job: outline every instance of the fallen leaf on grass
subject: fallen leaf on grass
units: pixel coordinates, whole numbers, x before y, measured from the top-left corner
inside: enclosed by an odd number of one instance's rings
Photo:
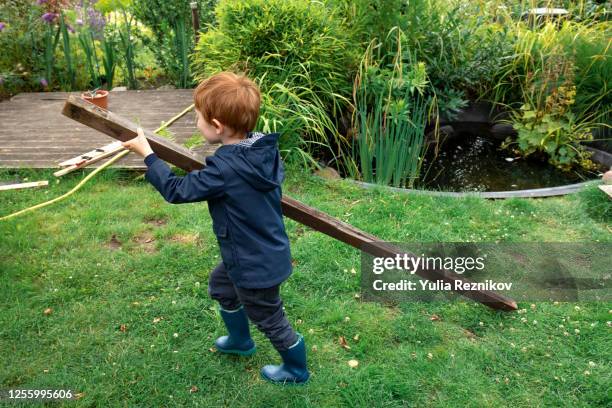
[[[439,321],[441,320],[439,316],[435,314],[431,316],[430,320],[433,321]]]
[[[348,350],[350,350],[351,347],[348,344],[344,336],[340,336],[339,338],[339,342],[341,346],[342,347]]]
[[[52,309],[51,308],[47,308],[42,312],[46,315],[50,315],[52,313]]]
[[[359,364],[360,363],[356,360],[350,360],[349,359],[348,364],[351,368],[356,368]]]
[[[198,387],[194,385],[190,388],[190,393],[194,393],[199,391]]]
[[[127,330],[127,328],[125,324],[121,324],[119,328],[120,331],[122,332],[126,332]]]

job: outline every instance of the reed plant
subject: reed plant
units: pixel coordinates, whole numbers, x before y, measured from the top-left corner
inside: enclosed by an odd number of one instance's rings
[[[120,9],[123,20],[118,31],[121,45],[121,50],[125,59],[125,75],[128,83],[128,87],[135,90],[138,86],[135,74],[136,67],[135,60],[135,51],[132,32],[133,29],[134,17],[127,12],[126,8],[122,6]]]
[[[65,61],[66,77],[66,82],[70,84],[70,89],[76,89],[76,77],[75,68],[73,64],[73,51],[71,47],[71,42],[67,24],[64,17],[64,13],[60,9],[59,18],[59,26],[61,34],[63,47],[63,52]]]
[[[174,39],[174,48],[177,53],[176,57],[179,62],[180,68],[179,82],[178,85],[182,88],[187,88],[191,86],[193,81],[192,80],[189,67],[190,63],[189,58],[189,41],[188,37],[189,35],[183,18],[177,18],[173,25],[174,31],[173,41]]]
[[[77,37],[85,58],[85,64],[90,77],[91,82],[96,88],[101,86],[101,78],[100,65],[97,53],[95,40],[92,32],[87,27],[83,27],[78,32]]]
[[[281,83],[275,83],[265,89],[262,95],[262,105],[259,119],[256,129],[265,132],[280,132],[282,136],[280,146],[282,154],[287,161],[300,164],[307,168],[318,167],[315,157],[317,152],[326,155],[331,155],[331,159],[328,164],[333,164],[340,169],[345,163],[342,157],[349,152],[349,145],[345,137],[340,134],[335,122],[328,112],[325,102],[314,88],[308,85],[297,85],[289,77]],[[295,74],[302,76],[302,81],[307,83],[312,81],[307,71]],[[330,144],[330,138],[334,140],[335,144]],[[258,78],[258,82],[262,83],[262,78]]]
[[[433,98],[426,93],[429,83],[424,62],[417,62],[412,50],[403,49],[406,42],[406,34],[398,28],[392,30],[386,40],[394,44],[395,48],[392,52],[380,53],[387,48],[375,40],[370,43],[362,59],[354,84],[354,102],[355,106],[354,123],[357,133],[352,142],[352,162],[347,166],[354,178],[360,178],[367,182],[372,182],[399,187],[412,187],[419,176],[425,152],[425,130],[433,105]]]
[[[102,59],[103,64],[104,68],[104,75],[105,79],[108,89],[112,89],[115,75],[115,71],[117,66],[116,44],[116,40],[112,34],[109,34],[102,37],[101,41]]]
[[[49,23],[45,24],[45,38],[44,42],[45,46],[44,51],[45,77],[47,84],[51,84],[53,80],[54,72],[55,56],[55,52],[59,41],[60,33],[60,28],[59,26],[56,28]]]

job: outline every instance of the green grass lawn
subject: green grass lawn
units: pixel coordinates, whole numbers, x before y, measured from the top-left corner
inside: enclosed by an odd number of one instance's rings
[[[77,402],[66,402],[57,406],[117,407],[121,406],[368,407],[432,406],[453,407],[552,407],[611,406],[611,303],[520,303],[521,312],[505,313],[467,302],[441,303],[403,303],[396,307],[360,301],[360,254],[357,250],[286,219],[295,266],[293,275],[282,287],[286,312],[294,327],[305,335],[312,378],[306,387],[279,387],[259,379],[261,365],[280,362],[277,354],[263,335],[251,327],[259,352],[248,358],[220,355],[211,348],[215,337],[224,334],[224,326],[206,289],[208,273],[220,259],[206,203],[170,205],[144,180],[134,180],[137,174],[112,170],[103,172],[69,200],[0,224],[0,388],[43,389],[71,389],[84,394]],[[612,204],[599,190],[591,188],[577,195],[559,198],[494,201],[386,194],[376,191],[365,191],[341,181],[325,181],[298,171],[290,171],[283,192],[389,241],[509,241],[612,242]],[[0,192],[0,216],[68,192],[83,176],[82,172],[64,176],[57,185],[50,171],[20,171],[31,180],[50,179],[49,188]],[[340,346],[339,336],[344,336],[350,349]],[[9,172],[3,171],[0,180],[10,180]],[[359,366],[350,368],[348,360],[358,360]]]

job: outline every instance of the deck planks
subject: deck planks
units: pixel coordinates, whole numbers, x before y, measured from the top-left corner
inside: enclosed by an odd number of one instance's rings
[[[58,168],[58,163],[112,142],[114,139],[65,117],[61,113],[64,104],[69,95],[79,95],[79,92],[44,92],[18,94],[9,100],[0,103],[0,168]],[[168,120],[193,103],[191,88],[171,90],[113,91],[109,93],[109,110],[140,124],[145,129],[152,130],[158,128],[162,121]],[[175,141],[181,144],[197,132],[195,112],[190,112],[171,125],[168,129],[175,135]],[[134,154],[130,154],[110,167],[138,169],[147,169],[141,157]],[[195,149],[195,153],[204,156],[213,154],[216,147],[206,144]],[[98,167],[107,160],[103,160],[89,167]]]

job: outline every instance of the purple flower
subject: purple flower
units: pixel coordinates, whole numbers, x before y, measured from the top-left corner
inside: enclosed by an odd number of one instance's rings
[[[37,0],[37,4],[40,5],[48,2],[48,0]]]
[[[42,86],[46,88],[48,85],[48,83],[46,79],[45,78],[41,78],[40,81],[39,81]]]
[[[1,32],[5,29],[6,25],[4,22],[0,22],[0,32]]]
[[[82,0],[74,5],[74,9],[76,16],[76,24],[80,26],[82,25],[86,25],[98,36],[101,34],[106,24],[106,21],[103,14],[95,9],[94,6],[97,0],[90,0],[86,5],[83,0]]]
[[[41,18],[41,19],[47,23],[52,23],[58,15],[58,14],[50,12],[46,12],[48,13],[43,14]]]

